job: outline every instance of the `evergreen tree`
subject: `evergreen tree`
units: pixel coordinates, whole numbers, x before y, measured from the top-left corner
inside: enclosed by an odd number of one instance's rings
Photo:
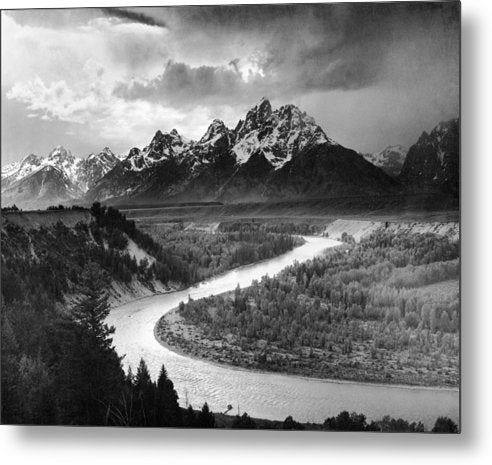
[[[1,415],[2,423],[18,423],[21,419],[21,405],[18,386],[19,382],[18,363],[18,352],[19,348],[4,306],[4,301],[2,298],[1,338],[0,336],[1,348]]]
[[[303,430],[304,426],[302,424],[295,421],[292,416],[287,416],[282,425],[282,429],[287,430]]]
[[[107,325],[105,321],[109,313],[110,307],[108,301],[108,296],[104,286],[107,284],[107,278],[98,265],[94,263],[89,263],[84,270],[81,277],[81,284],[79,287],[82,297],[81,301],[75,306],[72,312],[74,321],[82,328],[85,333],[96,339],[98,345],[102,348],[107,349],[111,349],[112,339],[110,336],[114,333],[114,328]]]
[[[175,390],[172,382],[168,377],[164,365],[162,365],[157,382],[156,403],[155,408],[156,420],[157,426],[182,426],[182,416],[178,401],[178,396]]]
[[[185,426],[189,428],[196,428],[197,426],[197,418],[194,410],[193,409],[192,405],[189,405],[184,414],[184,426]]]
[[[214,428],[215,426],[215,418],[213,414],[210,410],[208,404],[205,402],[199,414],[198,413],[197,426],[199,428]]]
[[[432,430],[432,432],[437,433],[458,433],[458,427],[450,418],[446,417],[438,417]]]
[[[154,409],[156,394],[156,388],[155,384],[151,379],[146,362],[141,358],[134,381],[134,399],[135,411],[134,420],[136,426],[155,426],[155,413]]]
[[[122,391],[124,384],[124,375],[121,365],[121,361],[112,346],[112,340],[110,336],[114,331],[104,321],[110,311],[104,287],[105,283],[104,277],[97,265],[92,263],[87,265],[82,274],[82,285],[79,291],[82,296],[80,301],[75,307],[71,317],[60,322],[55,331],[57,346],[52,347],[53,359],[50,363],[55,367],[57,400],[60,414],[59,423],[66,424],[100,425],[109,423],[112,411]]]

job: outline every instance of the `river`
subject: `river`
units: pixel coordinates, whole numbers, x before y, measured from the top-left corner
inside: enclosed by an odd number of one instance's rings
[[[232,404],[235,411],[246,412],[252,417],[282,420],[291,415],[298,421],[321,422],[343,410],[354,411],[365,414],[369,420],[378,419],[387,414],[393,417],[400,417],[410,421],[422,421],[429,429],[438,416],[447,416],[457,422],[459,418],[459,391],[455,389],[423,388],[325,380],[288,375],[251,371],[213,364],[179,355],[161,346],[154,337],[154,326],[160,317],[190,296],[195,299],[234,289],[238,283],[243,287],[250,285],[254,279],[259,279],[267,273],[270,277],[295,261],[301,262],[312,258],[326,249],[340,243],[327,238],[308,236],[305,244],[279,257],[235,269],[182,291],[148,297],[113,308],[106,321],[116,328],[113,340],[118,354],[125,355],[124,364],[136,369],[140,358],[145,358],[152,376],[156,377],[162,363],[173,381],[182,405],[189,403],[198,409],[206,401],[215,412],[225,411],[228,404]]]

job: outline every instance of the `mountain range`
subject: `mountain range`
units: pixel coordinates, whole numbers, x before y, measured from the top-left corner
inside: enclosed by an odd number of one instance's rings
[[[261,201],[284,199],[302,199],[366,193],[390,193],[398,189],[398,183],[355,152],[342,146],[329,138],[313,118],[293,105],[286,105],[274,111],[268,100],[263,99],[248,112],[232,131],[220,120],[214,120],[200,140],[196,142],[183,138],[174,130],[164,134],[158,131],[149,145],[142,150],[135,148],[131,150],[127,158],[95,185],[88,193],[89,200],[129,199],[135,201],[211,201],[216,200],[228,202]]]
[[[2,191],[2,205],[17,203],[25,208],[55,204],[81,198],[107,173],[115,167],[119,160],[107,146],[99,154],[91,154],[85,159],[76,157],[62,146],[58,146],[52,150],[47,157],[39,157],[33,154],[27,156],[19,162],[15,162],[2,169],[1,177]]]
[[[149,144],[143,148],[132,148],[125,158],[118,158],[107,148],[84,159],[77,158],[62,147],[57,147],[45,158],[31,155],[2,169],[2,205],[15,203],[24,208],[40,208],[54,203],[103,201],[133,203],[148,202],[220,201],[229,203],[311,199],[396,194],[422,186],[455,193],[451,185],[459,178],[459,130],[457,120],[441,123],[428,134],[424,133],[410,149],[405,160],[405,148],[393,145],[376,155],[361,155],[329,138],[312,117],[291,104],[273,110],[268,99],[261,99],[232,130],[219,119],[213,120],[203,136],[197,142],[186,138],[173,129],[168,133],[157,131]]]

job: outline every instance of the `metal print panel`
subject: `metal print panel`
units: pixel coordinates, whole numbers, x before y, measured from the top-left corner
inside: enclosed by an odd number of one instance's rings
[[[4,424],[71,425],[343,431],[459,433],[460,420],[460,225],[459,221],[460,137],[460,4],[456,2],[377,2],[369,3],[2,10],[1,339],[1,419]]]

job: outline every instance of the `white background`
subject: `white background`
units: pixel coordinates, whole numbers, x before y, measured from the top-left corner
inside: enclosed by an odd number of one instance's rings
[[[462,0],[462,306],[462,434],[450,436],[427,435],[276,432],[261,432],[119,429],[114,428],[22,427],[0,426],[0,462],[17,464],[84,464],[117,462],[121,464],[177,463],[231,463],[235,464],[270,463],[278,464],[343,463],[382,464],[392,460],[400,464],[442,463],[492,463],[492,387],[491,378],[492,356],[492,282],[490,244],[492,225],[490,216],[492,195],[491,145],[492,135],[491,107],[492,63],[492,2],[488,0]],[[163,0],[51,1],[0,0],[0,8],[90,6],[165,5]],[[233,3],[229,2],[191,0],[190,4]],[[187,2],[166,2],[173,5]]]

